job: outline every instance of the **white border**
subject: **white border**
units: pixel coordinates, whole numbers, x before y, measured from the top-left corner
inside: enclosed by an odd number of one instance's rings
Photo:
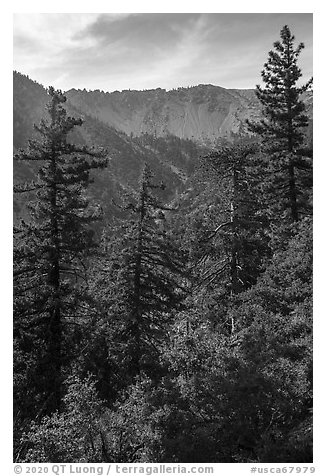
[[[0,30],[3,67],[0,74],[2,89],[1,133],[3,140],[1,151],[2,168],[0,193],[1,213],[1,288],[2,293],[1,308],[2,327],[0,348],[1,352],[1,381],[2,385],[1,400],[1,445],[4,467],[1,472],[8,475],[13,474],[12,455],[12,280],[12,241],[11,237],[12,223],[12,48],[12,14],[16,12],[25,13],[41,12],[48,13],[85,13],[89,13],[89,7],[93,13],[118,12],[198,12],[237,13],[314,13],[314,73],[315,77],[314,96],[314,145],[315,149],[314,196],[315,211],[314,238],[314,349],[315,393],[314,464],[317,474],[323,474],[322,468],[326,469],[323,442],[324,426],[326,422],[325,413],[325,401],[323,391],[324,370],[323,365],[325,342],[325,322],[323,296],[325,292],[325,240],[326,236],[325,217],[325,196],[322,192],[325,188],[325,153],[321,145],[322,137],[321,128],[325,128],[325,100],[326,90],[323,69],[325,61],[324,43],[326,22],[324,6],[321,1],[275,1],[271,2],[245,1],[218,2],[214,1],[188,2],[165,1],[161,3],[139,1],[134,4],[129,1],[109,2],[105,1],[77,2],[59,0],[51,2],[29,1],[17,1],[3,5],[0,18],[1,24]],[[249,465],[219,464],[214,474],[249,474],[249,469],[243,469]],[[274,466],[266,464],[258,466]],[[80,10],[76,10],[77,4]]]

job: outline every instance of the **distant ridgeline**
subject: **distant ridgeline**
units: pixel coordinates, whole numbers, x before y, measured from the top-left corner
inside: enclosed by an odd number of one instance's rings
[[[257,120],[261,115],[261,106],[256,96],[254,89],[228,89],[211,85],[199,85],[191,87],[174,89],[169,91],[160,88],[142,91],[132,90],[115,91],[111,93],[98,90],[92,91],[72,89],[66,92],[68,108],[83,115],[98,120],[104,125],[109,126],[132,137],[147,134],[162,138],[172,134],[177,137],[211,145],[222,139],[231,140],[238,135],[242,136],[248,133],[246,119]],[[32,80],[26,76],[14,71],[14,145],[18,147],[23,146],[33,130],[33,122],[38,121],[43,115],[47,97],[44,87]],[[307,115],[312,119],[312,91],[304,94]]]

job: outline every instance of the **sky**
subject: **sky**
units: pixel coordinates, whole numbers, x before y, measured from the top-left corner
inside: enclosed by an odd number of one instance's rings
[[[29,76],[46,87],[52,85],[65,91],[72,88],[110,91],[128,89],[150,89],[159,87],[167,89],[203,84],[212,84],[228,88],[254,88],[260,81],[260,73],[269,51],[278,38],[282,27],[287,23],[298,41],[306,44],[299,58],[304,80],[312,76],[312,14],[302,13],[235,13],[231,14],[213,13],[60,13],[20,13],[14,15],[14,69]]]

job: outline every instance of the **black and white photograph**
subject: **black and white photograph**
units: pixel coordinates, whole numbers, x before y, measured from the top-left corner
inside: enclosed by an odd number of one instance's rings
[[[246,475],[270,466],[307,468],[306,475],[314,473],[313,430],[313,29],[314,13],[261,13],[241,13],[156,13],[13,13],[13,460],[17,474],[40,463],[77,464],[71,472],[103,474],[126,463],[146,474],[172,472],[213,474],[214,463],[248,463]]]

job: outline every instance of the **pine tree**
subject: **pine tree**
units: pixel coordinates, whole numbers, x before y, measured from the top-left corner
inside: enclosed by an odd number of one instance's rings
[[[255,166],[259,158],[257,154],[257,145],[245,143],[222,148],[201,159],[200,167],[197,174],[199,184],[202,188],[200,200],[203,204],[200,209],[200,213],[195,213],[193,226],[197,228],[196,237],[192,246],[196,249],[194,266],[196,267],[198,276],[198,288],[205,296],[204,302],[211,311],[213,321],[225,320],[225,311],[232,306],[234,296],[253,285],[264,267],[264,262],[269,254],[268,239],[265,233],[267,225],[266,219],[261,211],[259,191],[259,182],[255,172]],[[235,329],[235,324],[232,319],[225,325],[232,333]],[[199,225],[194,225],[199,219]]]
[[[162,188],[162,185],[153,184],[151,171],[146,165],[140,179],[139,190],[134,198],[130,197],[125,198],[122,208],[127,214],[116,226],[113,233],[106,240],[107,259],[102,262],[102,271],[98,274],[96,287],[106,305],[108,319],[115,328],[115,342],[119,344],[125,368],[129,376],[135,377],[142,371],[151,372],[157,363],[161,344],[167,336],[168,324],[172,319],[173,313],[180,309],[186,293],[186,273],[184,267],[184,258],[176,243],[172,234],[164,224],[165,214],[169,209],[153,194],[153,190]]]
[[[60,408],[62,393],[63,367],[71,358],[71,344],[68,340],[69,330],[82,314],[80,305],[86,299],[85,260],[96,246],[94,232],[90,225],[101,216],[97,207],[91,208],[85,192],[91,182],[90,171],[106,164],[103,151],[98,152],[69,143],[68,134],[77,126],[82,126],[82,120],[68,116],[64,106],[66,99],[61,91],[55,91],[51,86],[48,91],[50,98],[47,108],[50,118],[42,121],[35,129],[40,134],[41,139],[30,140],[28,149],[19,151],[15,159],[33,164],[41,163],[36,181],[16,186],[16,193],[32,192],[34,197],[29,204],[30,216],[29,221],[22,221],[15,231],[14,278],[14,336],[17,344],[18,366],[16,373],[19,384],[24,383],[16,392],[17,406],[17,414],[22,418],[48,413]]]
[[[300,53],[305,46],[301,42],[295,49],[294,42],[295,38],[286,24],[281,31],[281,41],[274,42],[274,50],[270,51],[267,61],[261,74],[265,88],[257,85],[256,92],[258,98],[262,104],[264,119],[257,123],[248,122],[249,128],[252,132],[259,134],[262,138],[268,155],[265,173],[265,187],[274,206],[278,201],[280,206],[274,207],[274,213],[282,215],[289,210],[290,221],[297,222],[307,208],[307,193],[311,187],[311,152],[305,146],[305,130],[308,125],[308,121],[302,96],[312,86],[312,79],[300,87],[297,83],[302,75],[301,71],[297,64]]]

